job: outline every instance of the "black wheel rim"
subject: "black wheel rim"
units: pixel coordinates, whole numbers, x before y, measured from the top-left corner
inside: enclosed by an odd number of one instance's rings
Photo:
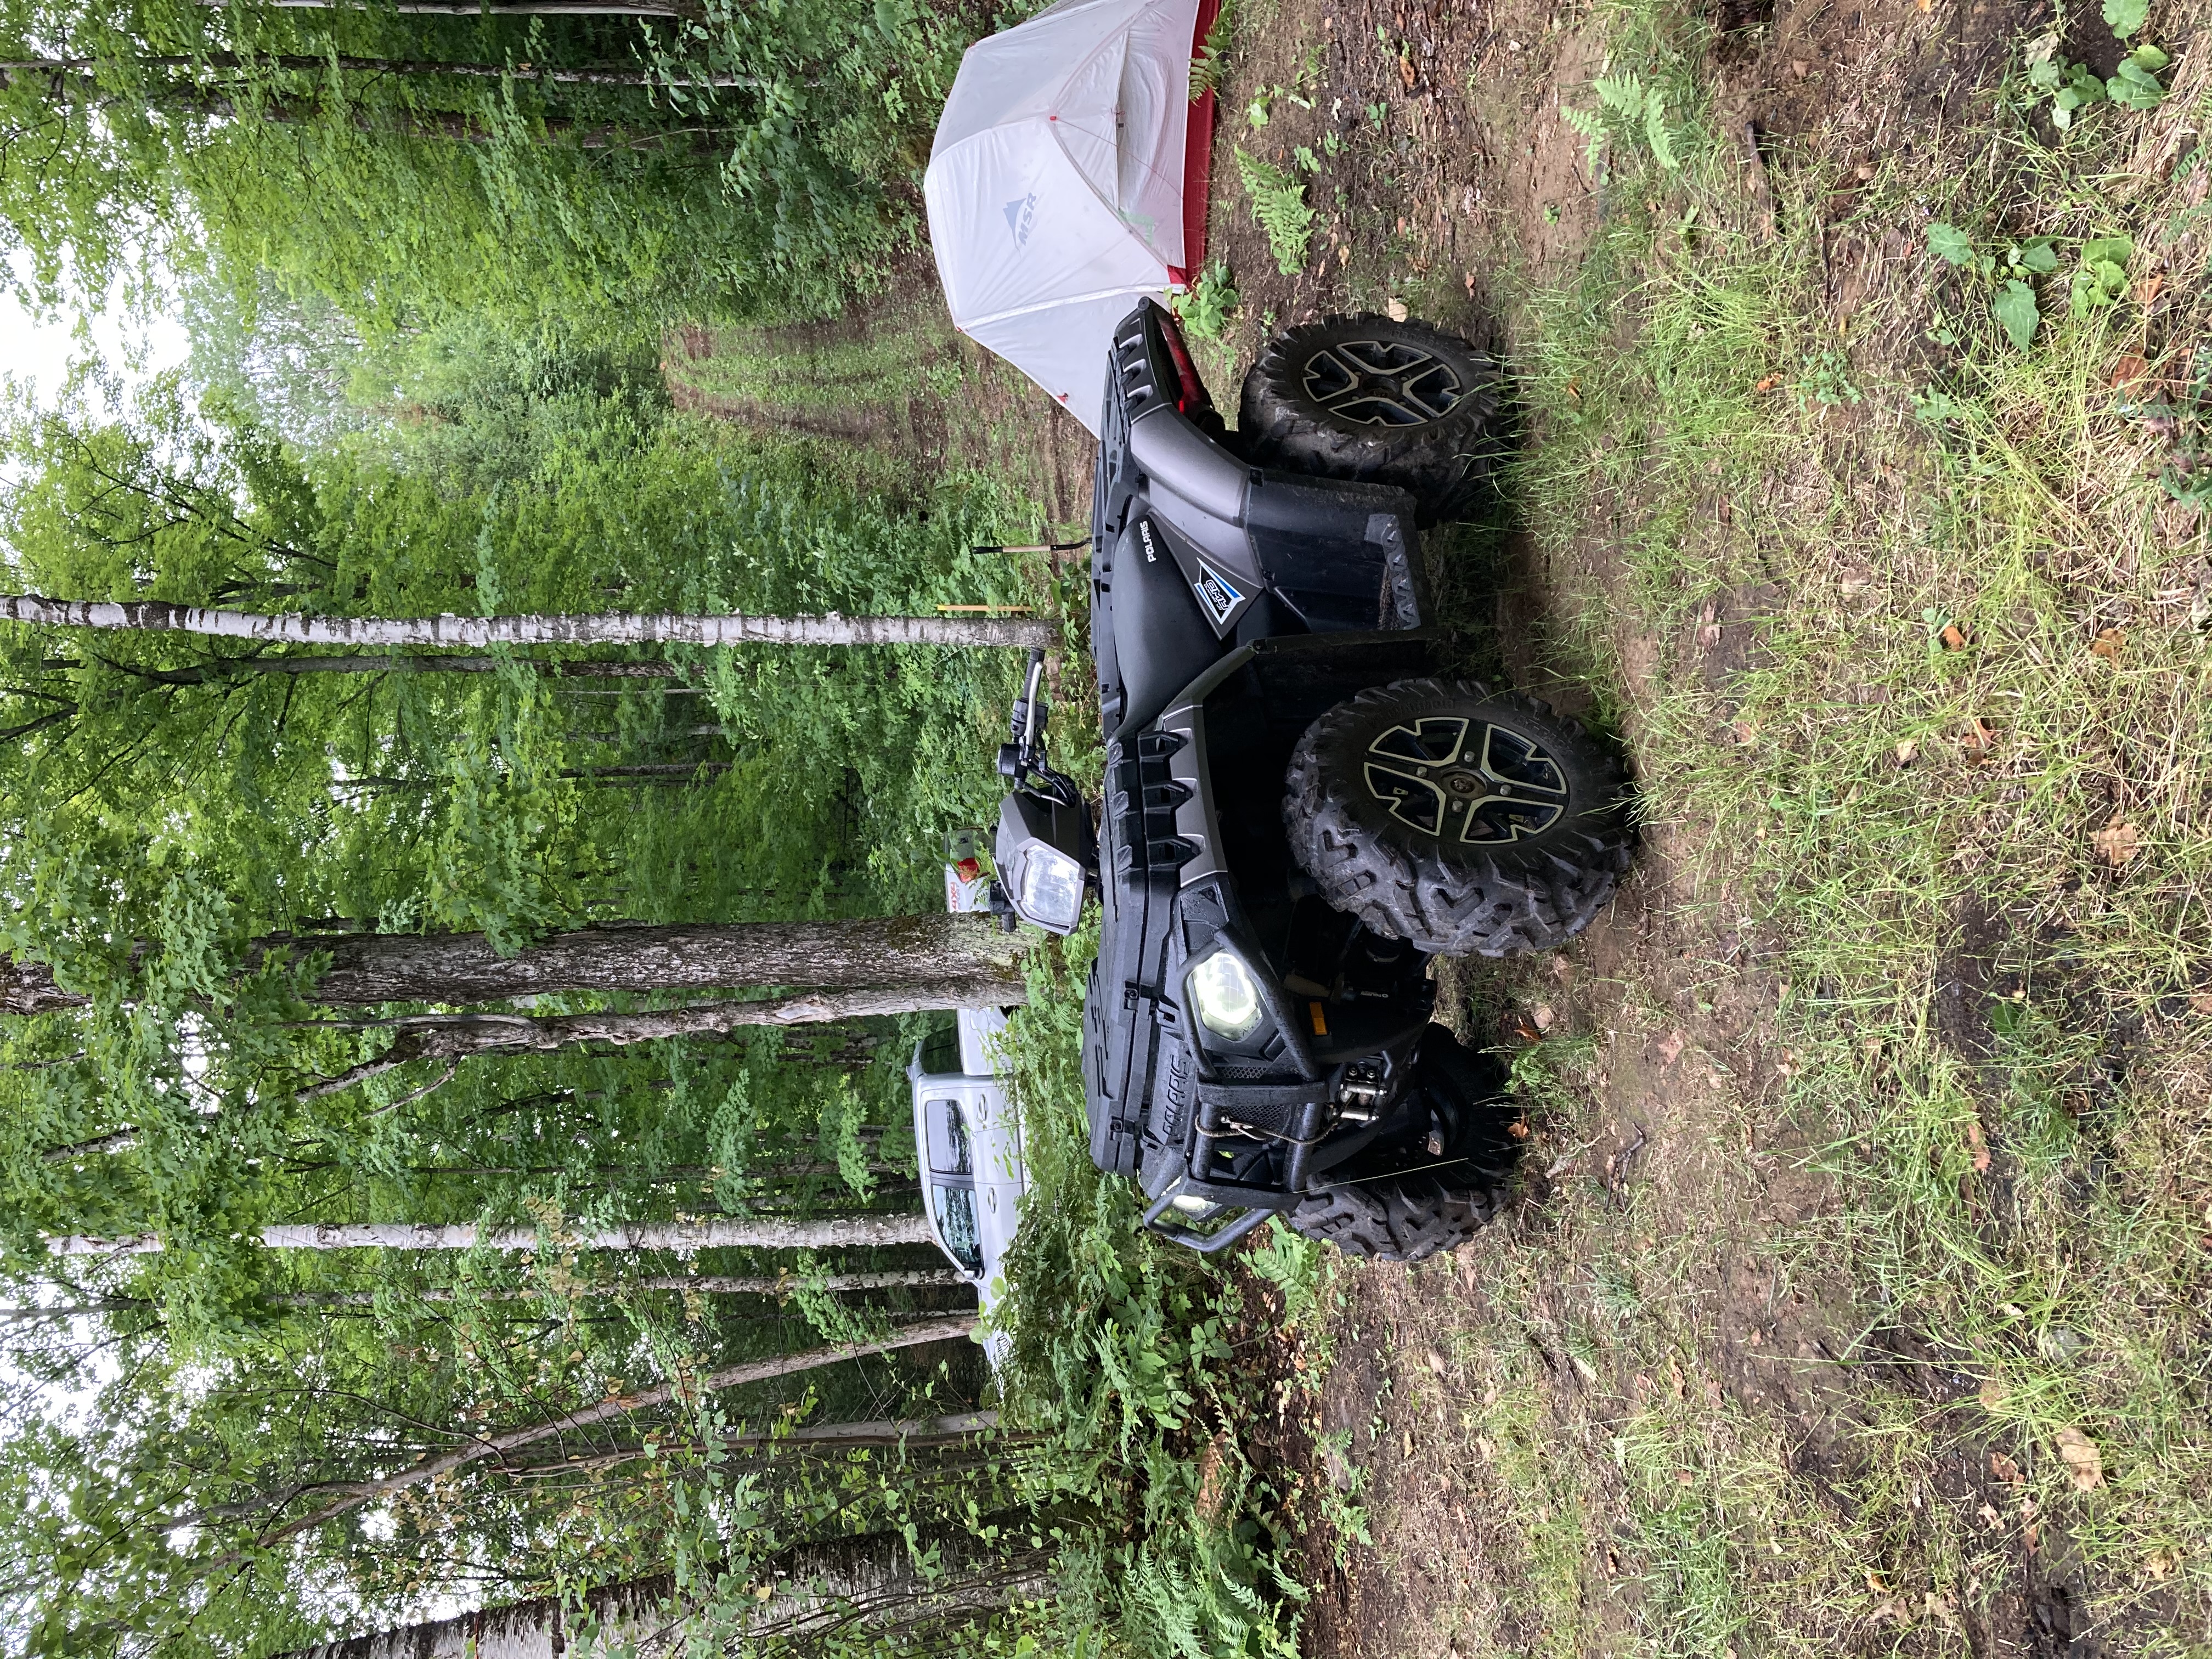
[[[1568,790],[1559,765],[1539,744],[1508,728],[1463,717],[1434,717],[1391,727],[1372,740],[1364,760],[1365,781],[1372,794],[1399,822],[1444,841],[1473,844],[1505,844],[1540,835],[1560,818],[1567,808]]]
[[[1407,342],[1369,339],[1341,341],[1325,345],[1308,357],[1302,374],[1306,396],[1333,419],[1351,425],[1405,427],[1428,424],[1446,417],[1467,390],[1456,369],[1437,355]]]

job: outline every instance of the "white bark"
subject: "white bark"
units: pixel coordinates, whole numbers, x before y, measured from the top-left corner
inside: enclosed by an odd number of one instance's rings
[[[832,646],[914,644],[1029,648],[1052,645],[1056,631],[1048,622],[1017,617],[698,615],[631,613],[397,618],[361,618],[209,609],[150,600],[120,602],[60,600],[33,595],[0,595],[0,618],[33,624],[126,631],[167,631],[277,643],[378,648],[663,643],[728,646],[746,643]]]
[[[653,1291],[708,1295],[755,1295],[788,1297],[802,1281],[793,1274],[740,1276],[695,1274],[636,1277],[585,1286],[582,1294],[607,1297]],[[822,1289],[836,1291],[880,1289],[952,1287],[971,1283],[962,1273],[949,1267],[829,1273],[816,1281]],[[411,1292],[411,1299],[431,1304],[472,1300],[527,1299],[545,1294],[542,1286],[517,1285],[461,1291],[440,1287]],[[273,1305],[288,1308],[371,1307],[380,1299],[374,1291],[287,1293],[268,1298]],[[0,1307],[0,1322],[16,1316],[43,1316],[49,1310]],[[140,1304],[121,1302],[108,1304],[93,1304],[61,1310],[66,1312],[113,1311]]]
[[[488,12],[491,16],[629,16],[672,18],[684,15],[672,0],[490,0],[487,5],[481,0],[387,0],[377,8],[404,15],[451,15],[477,17]],[[275,9],[369,9],[368,0],[264,0]],[[227,0],[202,0],[208,5],[222,5]]]
[[[335,1223],[272,1225],[262,1230],[258,1242],[267,1249],[462,1250],[480,1248],[507,1251],[568,1249],[672,1251],[685,1255],[708,1249],[820,1249],[859,1248],[932,1242],[924,1217],[917,1213],[815,1220],[731,1219],[633,1224],[585,1234],[546,1234],[532,1228],[483,1229],[474,1224]],[[159,1235],[112,1237],[59,1236],[48,1239],[52,1254],[65,1256],[106,1256],[160,1253],[165,1243]]]

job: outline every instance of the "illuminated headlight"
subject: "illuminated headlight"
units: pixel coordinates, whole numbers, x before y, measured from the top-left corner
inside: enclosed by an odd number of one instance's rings
[[[1187,981],[1188,993],[1194,1010],[1203,1024],[1219,1036],[1231,1040],[1241,1039],[1258,1027],[1263,1009],[1259,988],[1247,967],[1233,951],[1224,949],[1206,957],[1189,971]]]
[[[1077,860],[1042,842],[1032,841],[1024,849],[1018,889],[1013,896],[1016,908],[1025,919],[1051,932],[1063,935],[1071,933],[1079,921],[1085,888],[1085,872]]]

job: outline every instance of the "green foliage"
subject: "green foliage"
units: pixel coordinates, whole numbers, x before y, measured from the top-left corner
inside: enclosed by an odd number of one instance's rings
[[[2148,43],[2138,46],[2119,60],[2115,75],[2105,82],[2106,94],[2117,105],[2138,112],[2148,111],[2163,100],[2166,89],[2157,76],[2172,62],[2167,53]]]
[[[2017,351],[2030,349],[2040,322],[2039,303],[2031,278],[2057,271],[2059,261],[2052,237],[2037,236],[2006,246],[2001,253],[1978,250],[1966,233],[1947,223],[1931,223],[1928,231],[1929,251],[1955,267],[1966,270],[1996,285],[1990,311]]]
[[[1303,270],[1310,246],[1316,211],[1307,203],[1304,182],[1270,163],[1238,148],[1236,152],[1240,175],[1256,222],[1266,235],[1280,273],[1292,276]]]
[[[1254,1402],[1241,1396],[1226,1329],[1243,1309],[1243,1295],[1215,1261],[1164,1243],[1139,1228],[1140,1199],[1131,1182],[1101,1176],[1090,1161],[1080,1081],[1081,985],[1097,941],[1094,926],[1068,940],[1065,964],[1032,973],[1030,1006],[1014,1017],[1015,1081],[1032,1185],[1007,1274],[1018,1307],[1035,1312],[1017,1326],[1003,1387],[1008,1415],[1042,1437],[1038,1476],[1100,1521],[1067,1550],[1068,1574],[1144,1659],[1214,1659],[1214,1655],[1291,1656],[1299,1589],[1279,1562],[1274,1494],[1246,1463],[1234,1423]],[[1279,1237],[1244,1258],[1297,1310],[1313,1307],[1320,1270],[1316,1245]]]
[[[2004,282],[1991,303],[1991,312],[2016,350],[2026,351],[2031,347],[2041,318],[2034,289],[2027,282],[2015,278]]]
[[[2106,101],[2140,112],[2154,107],[2164,99],[2166,89],[2158,75],[2172,62],[2168,54],[2148,42],[2136,46],[2120,58],[2114,76],[2102,79],[2085,64],[2063,62],[2057,54],[2055,37],[2046,37],[2032,47],[2027,71],[2029,86],[2049,99],[2052,124],[2062,132],[2070,130],[2081,111]],[[2116,0],[2136,13],[2136,21],[2129,29],[2115,31],[2124,36],[2142,26],[2141,0]]]
[[[691,21],[653,24],[619,19],[467,19],[394,15],[381,9],[203,6],[178,0],[84,7],[20,0],[0,20],[0,46],[10,58],[66,58],[79,68],[11,78],[0,102],[15,130],[39,134],[38,158],[13,148],[0,166],[0,242],[21,249],[41,289],[98,294],[149,255],[179,269],[200,264],[244,293],[271,276],[284,289],[318,291],[362,325],[386,330],[463,311],[629,334],[679,318],[810,315],[869,285],[915,227],[902,197],[906,173],[967,40],[947,18],[901,0],[840,0],[796,9],[713,3]],[[622,85],[560,82],[547,72],[611,67]],[[488,72],[459,75],[374,67],[431,62],[473,65]]]
[[[2118,39],[2124,40],[2141,30],[2148,21],[2149,0],[2102,0],[2101,12],[2104,20]]]
[[[2132,238],[2121,235],[2087,240],[2081,246],[2080,268],[2075,272],[2070,283],[2071,307],[2075,317],[2087,317],[2095,311],[2111,308],[2127,296],[2128,286],[2126,266],[2135,250]]]
[[[1560,118],[1589,142],[1589,162],[1593,173],[1598,167],[1607,137],[1619,135],[1642,141],[1659,166],[1668,173],[1680,169],[1681,162],[1664,92],[1632,70],[1598,77],[1591,83],[1601,109],[1593,112],[1560,105]]]
[[[1240,296],[1231,278],[1225,262],[1217,260],[1199,274],[1186,294],[1176,297],[1176,313],[1188,332],[1200,339],[1218,340],[1226,333],[1230,319],[1237,307]]]
[[[1189,98],[1194,102],[1209,92],[1218,94],[1226,74],[1228,57],[1234,46],[1237,24],[1237,0],[1224,0],[1192,65]]]

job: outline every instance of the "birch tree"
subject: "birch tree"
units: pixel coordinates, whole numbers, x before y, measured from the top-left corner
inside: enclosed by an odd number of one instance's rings
[[[915,1215],[862,1215],[829,1220],[708,1220],[635,1224],[574,1234],[521,1228],[487,1229],[473,1224],[320,1223],[272,1225],[260,1230],[255,1240],[264,1249],[339,1250],[343,1249],[536,1251],[547,1249],[695,1252],[726,1249],[859,1249],[933,1242],[924,1218]],[[68,1235],[50,1239],[49,1247],[57,1256],[122,1257],[160,1253],[166,1244],[157,1234],[106,1238]]]
[[[176,632],[253,641],[379,649],[680,643],[708,647],[757,644],[822,646],[912,645],[1026,648],[1052,645],[1057,631],[1046,622],[1012,617],[888,617],[629,614],[378,618],[255,613],[143,600],[124,602],[58,600],[31,595],[0,595],[0,618],[25,623],[112,631]]]

